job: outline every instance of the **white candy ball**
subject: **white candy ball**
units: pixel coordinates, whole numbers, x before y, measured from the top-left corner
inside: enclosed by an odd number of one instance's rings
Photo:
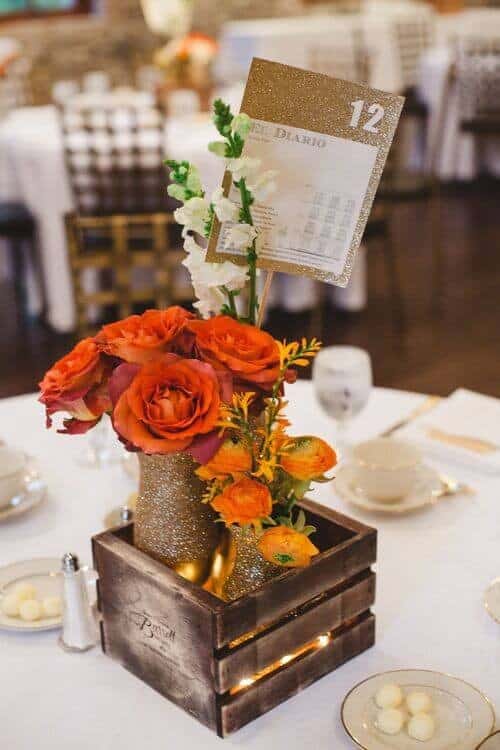
[[[19,583],[15,588],[13,593],[17,598],[20,603],[26,600],[32,600],[36,599],[37,595],[37,591],[35,587],[31,584],[27,583]]]
[[[19,600],[15,594],[8,594],[2,598],[1,602],[1,606],[2,612],[6,615],[10,617],[17,617],[19,614]]]
[[[26,621],[35,621],[40,619],[42,612],[42,608],[41,604],[38,600],[32,599],[28,599],[21,602],[19,609],[20,618]]]
[[[399,685],[389,683],[382,686],[377,692],[375,697],[375,701],[378,707],[383,709],[386,708],[397,708],[403,701],[403,694]]]
[[[395,735],[399,733],[403,727],[405,720],[405,715],[401,710],[394,708],[388,708],[380,711],[377,716],[376,723],[377,728],[382,732],[389,735]]]
[[[430,714],[420,713],[411,718],[407,726],[408,735],[412,738],[421,741],[428,741],[434,736],[435,730],[435,723],[434,719]]]
[[[432,701],[430,696],[426,693],[422,691],[413,691],[408,694],[406,700],[406,704],[409,712],[413,715],[421,713],[427,713],[432,711]]]
[[[51,596],[43,599],[42,604],[43,614],[47,617],[56,617],[60,615],[62,607],[61,602],[61,598],[58,596]]]

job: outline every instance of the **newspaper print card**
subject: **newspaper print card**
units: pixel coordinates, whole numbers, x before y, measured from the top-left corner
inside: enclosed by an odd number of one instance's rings
[[[277,191],[262,204],[254,203],[252,213],[260,236],[258,266],[266,269],[304,275],[341,286],[347,285],[354,261],[399,118],[404,100],[400,97],[357,84],[261,59],[253,59],[241,109],[252,118],[252,129],[246,140],[243,155],[262,159],[262,171],[277,170]],[[245,260],[228,243],[229,223],[220,224],[216,220],[209,243],[206,261]],[[233,201],[239,204],[239,191],[231,183],[231,176],[226,174],[223,185]]]

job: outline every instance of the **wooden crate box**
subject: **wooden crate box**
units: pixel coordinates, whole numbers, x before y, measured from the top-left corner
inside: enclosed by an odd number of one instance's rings
[[[302,504],[309,522],[318,527],[314,540],[320,551],[308,568],[289,569],[257,590],[231,603],[224,602],[132,546],[133,525],[129,524],[93,537],[94,564],[99,574],[98,591],[103,651],[137,676],[224,738],[371,646],[375,638],[375,619],[370,610],[375,598],[375,573],[370,569],[376,558],[376,530],[310,501]]]

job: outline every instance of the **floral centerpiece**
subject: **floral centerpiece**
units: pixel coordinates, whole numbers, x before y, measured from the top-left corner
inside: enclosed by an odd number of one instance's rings
[[[215,103],[214,122],[223,139],[209,145],[211,151],[225,159],[241,198],[239,206],[217,191],[207,200],[196,168],[187,162],[169,161],[171,181],[167,192],[183,204],[174,215],[183,228],[186,265],[191,273],[199,317],[179,307],[147,311],[104,326],[95,337],[82,340],[48,371],[39,385],[49,427],[56,412],[67,413],[59,432],[82,435],[108,414],[119,439],[128,450],[138,452],[141,466],[141,482],[134,529],[136,546],[194,580],[203,581],[222,597],[232,600],[288,567],[306,566],[318,551],[311,538],[314,531],[297,505],[314,482],[325,481],[325,473],[336,464],[336,453],[318,437],[289,435],[284,387],[296,378],[296,368],[307,366],[321,347],[317,340],[281,343],[255,325],[259,310],[256,278],[259,236],[253,222],[252,203],[264,199],[274,187],[275,172],[260,172],[260,161],[242,156],[244,140],[250,129],[250,119],[243,114],[233,117],[228,107],[219,101]],[[228,242],[246,253],[247,265],[206,263],[203,239],[209,236],[215,215],[222,222],[231,222]],[[214,556],[221,543],[219,530],[225,527],[230,533],[230,548],[223,578],[209,577]],[[238,312],[238,294],[247,286],[247,304]]]

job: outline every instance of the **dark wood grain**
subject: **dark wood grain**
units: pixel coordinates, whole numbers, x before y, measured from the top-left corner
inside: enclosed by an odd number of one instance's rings
[[[309,567],[291,570],[252,593],[232,603],[223,602],[133,546],[133,523],[128,523],[93,537],[94,565],[98,572],[98,605],[102,615],[101,632],[103,651],[142,680],[223,737],[292,695],[373,643],[373,615],[369,612],[375,597],[375,574],[369,569],[376,557],[376,530],[310,501],[303,504],[308,516],[317,526],[321,550]],[[235,693],[242,679],[263,672],[250,687]],[[323,634],[331,634],[333,641],[321,649],[316,641]],[[296,658],[283,666],[279,660],[293,653]],[[231,642],[240,636],[246,636],[236,644]]]
[[[373,605],[375,598],[375,574],[371,571],[353,580],[347,581],[344,587],[337,591],[333,591],[331,596],[312,606],[298,616],[293,616],[285,623],[281,622],[259,636],[215,660],[215,689],[222,693],[228,691],[246,676],[255,674],[319,636],[336,628],[341,624],[368,610]]]
[[[221,720],[219,730],[220,735],[224,737],[234,732],[299,692],[320,678],[372,646],[375,641],[375,619],[373,615],[368,614],[359,622],[335,636],[326,647],[313,651],[249,688],[223,702],[221,706]]]

